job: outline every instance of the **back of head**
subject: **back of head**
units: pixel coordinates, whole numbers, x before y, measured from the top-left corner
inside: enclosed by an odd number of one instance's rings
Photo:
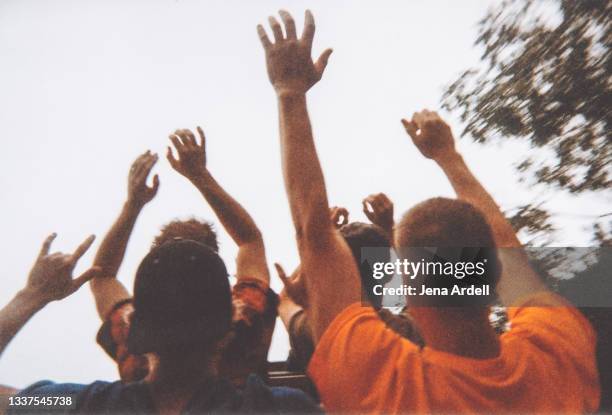
[[[130,352],[140,354],[150,352],[164,354],[180,351],[183,355],[190,352],[211,351],[230,329],[232,311],[231,294],[225,266],[221,258],[210,248],[198,242],[186,240],[169,242],[151,250],[141,263],[137,272],[134,285],[134,310],[128,336],[128,345]]]
[[[470,203],[460,200],[440,197],[426,200],[416,205],[406,212],[396,227],[396,246],[410,246],[423,247],[427,246],[450,247],[470,246],[475,247],[496,247],[491,229],[482,213]]]
[[[482,300],[488,303],[494,298],[495,287],[498,281],[501,271],[492,231],[483,214],[471,204],[461,200],[437,197],[427,200],[418,204],[405,213],[395,229],[395,240],[398,254],[402,259],[431,261],[431,268],[434,272],[414,282],[433,288],[446,288],[450,290],[453,286],[464,287],[475,285],[480,287],[489,286],[491,294]],[[438,302],[431,300],[434,304],[460,306],[482,304],[473,297],[456,296],[437,297]],[[468,263],[477,264],[485,264],[484,273],[475,278],[466,278],[465,270]],[[440,265],[448,266],[452,271],[454,278],[449,278],[448,274],[440,272]]]
[[[380,284],[384,285],[390,278],[379,280],[373,279],[373,262],[388,262],[390,258],[391,239],[383,229],[376,225],[359,222],[353,222],[340,227],[340,232],[349,246],[354,257],[357,262],[360,273],[363,291],[366,295],[368,301],[375,307],[381,307],[382,298],[373,294],[373,285]],[[369,249],[367,257],[362,254],[362,249],[369,248],[382,248],[380,249]]]
[[[202,221],[193,218],[186,220],[175,220],[163,226],[159,234],[156,236],[152,245],[152,249],[159,247],[168,242],[175,240],[190,240],[202,243],[202,244],[211,248],[214,252],[218,252],[218,245],[217,236],[210,222]]]

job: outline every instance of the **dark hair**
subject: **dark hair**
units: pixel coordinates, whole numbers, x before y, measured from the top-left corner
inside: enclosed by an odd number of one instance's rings
[[[155,238],[152,245],[152,249],[156,248],[170,241],[179,240],[192,240],[204,244],[216,252],[218,252],[218,246],[217,235],[213,227],[212,223],[205,221],[201,221],[194,218],[186,220],[175,220],[163,226],[160,232]]]
[[[495,296],[494,289],[501,273],[501,266],[499,262],[493,233],[483,214],[475,207],[469,203],[461,200],[438,197],[429,199],[418,204],[405,213],[395,229],[397,251],[400,257],[422,258],[430,254],[429,261],[458,264],[460,262],[486,262],[485,273],[476,280],[472,278],[445,278],[435,273],[419,280],[429,287],[446,287],[450,289],[454,286],[486,285],[490,286],[490,296],[481,300],[490,302]],[[447,301],[436,297],[445,305],[475,305],[474,297],[457,296],[447,297]],[[430,249],[429,254],[419,248],[435,248],[435,255]]]
[[[390,258],[390,253],[391,241],[389,235],[380,227],[376,225],[359,222],[353,222],[340,227],[340,232],[346,241],[357,263],[360,274],[363,291],[366,295],[368,301],[375,307],[381,307],[382,297],[373,294],[374,285],[382,284],[383,285],[391,279],[391,275],[387,279],[375,280],[373,277],[373,266],[370,262],[388,262]],[[363,258],[362,253],[362,248],[385,248],[378,250],[370,250],[368,258]]]

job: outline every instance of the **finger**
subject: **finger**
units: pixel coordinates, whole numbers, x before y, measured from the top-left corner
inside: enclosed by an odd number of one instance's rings
[[[57,233],[54,232],[47,237],[43,243],[43,244],[39,253],[39,258],[41,258],[48,255],[51,245],[53,241],[57,236]]]
[[[159,188],[160,183],[159,176],[156,174],[153,178],[153,184],[151,188],[150,189],[152,193],[153,196],[155,196]]]
[[[429,110],[425,109],[423,110],[424,118],[424,122],[428,122],[435,121],[437,118],[433,112]]]
[[[149,174],[153,167],[156,163],[158,159],[158,157],[155,153],[155,155],[150,155],[147,160],[143,163],[143,167],[142,171],[145,177]]]
[[[387,195],[381,192],[381,193],[378,194],[378,198],[384,203],[391,202]]]
[[[136,164],[140,162],[147,157],[150,151],[151,150],[147,150],[147,151],[141,154],[135,159],[133,164]]]
[[[424,116],[423,112],[415,112],[413,115],[412,122],[416,125],[418,129],[421,129],[425,120],[425,116]]]
[[[180,142],[184,147],[188,147],[188,137],[184,129],[179,129],[175,131],[174,135],[177,136]]]
[[[291,15],[286,11],[285,10],[281,10],[280,9],[279,14],[283,22],[284,22],[287,39],[297,39],[296,29],[295,22]]]
[[[330,208],[330,216],[333,221],[336,216],[337,216],[338,208],[334,206]]]
[[[189,139],[192,146],[194,147],[198,147],[198,144],[195,136],[191,130],[187,130]]]
[[[167,147],[167,152],[166,157],[170,164],[174,169],[176,169],[178,165],[178,161],[174,156],[174,155],[170,146]]]
[[[306,10],[305,15],[304,26],[301,39],[311,50],[312,46],[315,30],[315,25],[314,18],[310,10]]]
[[[365,200],[363,204],[364,210],[364,212],[366,216],[370,221],[374,223],[377,219],[377,210],[373,203],[373,200]]]
[[[363,200],[366,201],[370,206],[375,201],[376,197],[376,195],[374,194],[372,194],[368,196]]]
[[[280,24],[276,19],[275,17],[271,16],[268,19],[275,39],[275,43],[277,43],[283,40],[283,34],[282,29]]]
[[[180,138],[181,136],[183,142],[186,146],[188,148],[192,148],[196,147],[195,137],[192,131],[188,129],[184,129],[180,130]]]
[[[332,49],[328,48],[322,53],[315,64],[314,64],[316,72],[321,76],[323,73],[328,63],[329,58],[333,51]]]
[[[285,271],[284,270],[280,264],[276,263],[274,263],[275,268],[281,281],[285,287],[289,285],[290,285],[288,278]]]
[[[379,211],[383,208],[383,204],[381,200],[378,197],[374,196],[376,197],[372,197],[372,199],[368,201],[372,207],[374,212],[378,212]]]
[[[339,221],[340,217],[339,210],[337,207],[333,207],[330,211],[330,218],[334,226],[339,226]]]
[[[270,41],[264,28],[260,23],[258,26],[257,24],[257,31],[261,42],[265,50],[267,50],[272,44]]]
[[[147,152],[146,152],[142,154],[141,154],[133,161],[132,166],[133,169],[137,168],[137,166],[141,164],[142,160],[147,156]]]
[[[102,267],[97,266],[93,266],[87,270],[82,274],[78,277],[73,280],[72,285],[73,292],[77,291],[80,287],[92,279],[102,274]]]
[[[348,224],[348,212],[342,212],[340,216],[341,217],[340,224],[342,226]]]
[[[146,183],[147,178],[156,162],[157,162],[157,155],[148,155],[147,158],[133,174],[132,177],[135,183]]]
[[[402,123],[405,129],[408,134],[412,139],[416,139],[417,137],[417,131],[418,129],[416,124],[406,119],[401,119]]]
[[[83,256],[86,251],[87,251],[94,241],[96,236],[92,234],[82,243],[77,248],[71,257],[72,257],[73,262],[75,262]]]
[[[371,207],[368,200],[366,199],[365,199],[362,201],[363,211],[369,219],[371,218],[370,216],[373,212],[372,213]]]
[[[147,156],[147,152],[145,152],[137,157],[132,164],[132,165],[130,169],[130,174],[135,175],[141,170],[143,162]]]
[[[200,145],[201,147],[205,147],[205,142],[206,140],[205,135],[202,128],[199,126],[198,125],[197,130],[201,140],[201,144]]]
[[[179,156],[183,150],[183,146],[184,147],[182,143],[176,135],[170,135],[169,137],[175,148]]]
[[[349,218],[349,213],[347,209],[342,207],[338,209],[339,211],[339,217],[341,218],[340,223],[340,225],[344,225],[348,224]]]

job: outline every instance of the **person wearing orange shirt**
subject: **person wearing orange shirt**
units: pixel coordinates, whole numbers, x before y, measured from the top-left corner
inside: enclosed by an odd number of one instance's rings
[[[394,230],[395,246],[401,255],[409,251],[405,247],[440,247],[451,256],[466,253],[466,247],[483,248],[481,259],[487,259],[490,266],[482,283],[495,289],[484,303],[473,304],[420,297],[410,303],[411,313],[427,345],[421,350],[412,343],[389,331],[371,308],[361,306],[358,270],[346,243],[328,219],[329,207],[323,175],[316,151],[306,103],[306,92],[321,79],[331,53],[329,48],[314,62],[310,56],[315,28],[313,15],[307,10],[302,35],[298,39],[294,20],[286,11],[280,11],[284,27],[272,16],[269,20],[275,42],[271,42],[261,24],[257,31],[265,51],[268,74],[278,99],[283,173],[309,300],[307,311],[317,346],[309,367],[309,374],[316,385],[325,408],[330,412],[379,413],[461,413],[465,412],[544,413],[588,412],[597,410],[599,398],[598,376],[594,359],[595,335],[585,318],[572,306],[548,291],[530,264],[513,230],[494,201],[470,172],[455,148],[450,128],[434,112],[424,111],[402,122],[420,152],[438,163],[452,183],[460,200],[439,198],[427,200],[409,210]],[[495,294],[508,306],[512,329],[506,334],[498,337],[488,322],[488,303]],[[426,284],[453,280],[423,278]]]

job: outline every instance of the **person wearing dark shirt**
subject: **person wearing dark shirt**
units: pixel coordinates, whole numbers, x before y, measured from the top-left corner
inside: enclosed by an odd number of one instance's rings
[[[144,381],[128,383],[98,381],[88,385],[44,381],[38,382],[8,398],[8,413],[57,412],[100,413],[162,413],[251,412],[279,413],[292,412],[316,412],[321,411],[306,394],[290,388],[269,388],[255,375],[249,376],[243,388],[238,389],[229,381],[219,376],[217,358],[231,330],[232,322],[232,305],[231,292],[224,262],[211,248],[195,241],[183,240],[169,242],[151,251],[140,264],[135,278],[133,303],[134,309],[127,337],[127,346],[130,353],[137,355],[153,353],[158,359],[154,374]],[[50,240],[47,241],[30,275],[27,286],[0,313],[1,351],[28,319],[49,302],[66,297],[101,270],[96,266],[74,280],[71,273],[77,262],[94,239],[90,238],[72,255],[48,254]],[[53,400],[57,397],[64,397],[61,401]]]
[[[268,363],[267,357],[276,320],[277,295],[269,288],[269,273],[265,257],[265,248],[262,235],[253,219],[242,205],[237,201],[217,182],[208,168],[207,162],[209,155],[206,150],[204,131],[198,126],[199,141],[189,129],[177,129],[170,137],[173,148],[168,147],[167,159],[173,169],[192,183],[200,192],[238,248],[236,259],[236,283],[232,288],[233,315],[232,320],[232,335],[224,346],[219,367],[220,373],[239,387],[244,385],[249,374],[254,372],[266,380]],[[158,176],[154,175],[152,187],[147,185],[147,179],[158,159],[158,155],[147,151],[135,160],[129,172],[127,198],[121,213],[105,236],[95,257],[94,264],[102,268],[100,275],[91,281],[90,286],[103,324],[98,332],[97,341],[111,358],[116,362],[121,380],[125,382],[139,381],[153,375],[157,359],[153,354],[137,355],[129,353],[126,342],[130,324],[129,317],[135,309],[130,294],[117,277],[131,235],[139,215],[143,208],[155,198],[160,181]],[[153,243],[152,249],[169,241],[181,239],[198,241],[218,252],[217,236],[210,223],[192,219],[174,221],[163,227]]]

